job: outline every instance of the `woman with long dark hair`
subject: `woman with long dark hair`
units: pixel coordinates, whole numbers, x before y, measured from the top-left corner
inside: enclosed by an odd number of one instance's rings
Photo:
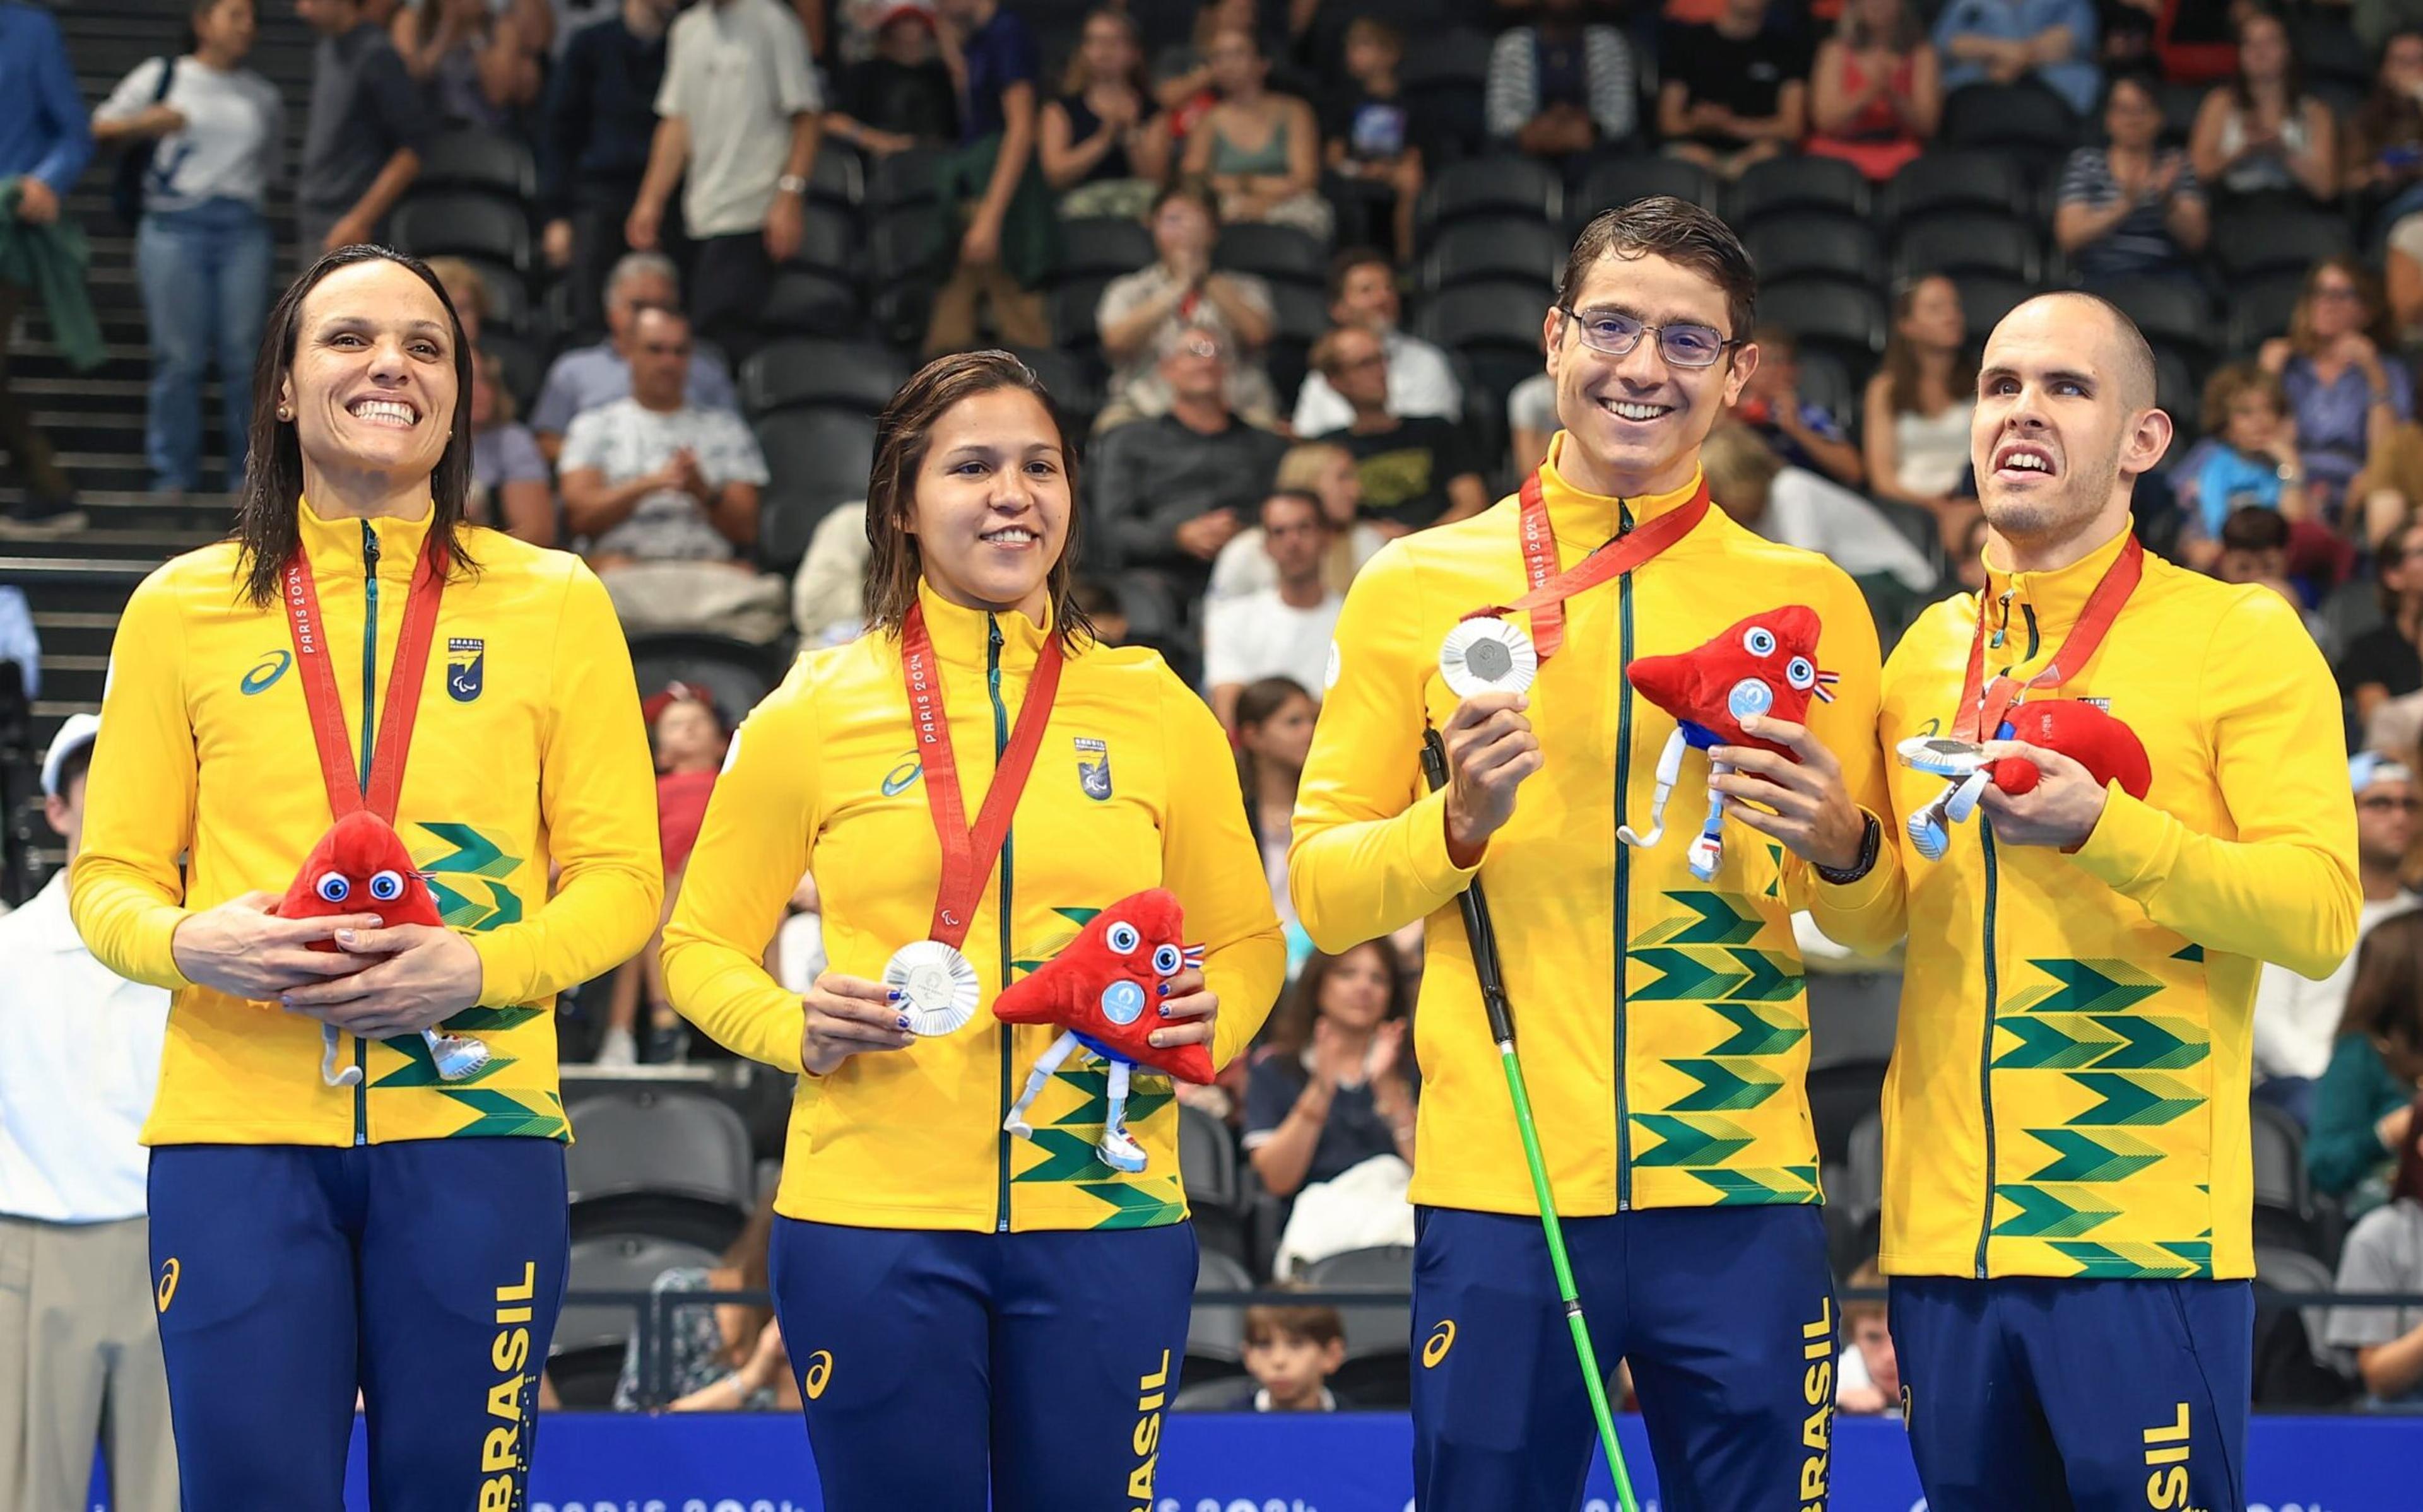
[[[736,734],[665,936],[664,972],[676,1009],[734,1051],[800,1075],[770,1252],[773,1288],[827,1505],[838,1512],[993,1506],[1004,1512],[1121,1512],[1149,1499],[1151,1423],[1177,1386],[1197,1254],[1180,1178],[1175,1099],[1150,1068],[1064,1059],[1053,1027],[1000,1023],[986,1007],[1132,893],[1165,888],[1184,908],[1184,942],[1204,953],[1145,999],[1101,994],[1164,1050],[1202,1044],[1217,1067],[1250,1042],[1280,984],[1283,949],[1219,724],[1152,652],[1101,646],[1070,593],[1079,549],[1073,445],[1033,371],[1004,352],[937,358],[909,381],[879,417],[866,514],[868,634],[847,645],[807,654]],[[760,963],[799,877],[816,875],[830,967],[802,1000],[771,980]],[[1096,935],[1108,950],[1184,956],[1114,913]]]
[[[1881,367],[1868,384],[1864,395],[1864,444],[1870,486],[1880,496],[1923,507],[1936,516],[1948,546],[1956,540],[1977,507],[1966,482],[1970,468],[1970,417],[1975,406],[1976,365],[1966,350],[1966,327],[1957,287],[1946,276],[1931,275],[1913,279],[1898,291],[1893,309],[1894,323]]]
[[[1278,915],[1290,934],[1291,966],[1295,965],[1298,930],[1287,883],[1286,858],[1291,837],[1292,811],[1319,706],[1308,691],[1290,678],[1275,677],[1253,682],[1241,691],[1235,709],[1238,735],[1237,764],[1250,828],[1259,846]]]
[[[2308,91],[2284,20],[2274,12],[2256,8],[2238,23],[2238,68],[2233,79],[2213,88],[2201,104],[2191,134],[2190,152],[2197,176],[2205,183],[2232,194],[2300,192],[2317,200],[2328,200],[2336,193],[2339,168],[2336,119],[2327,104]]]
[[[2346,1239],[2335,1284],[2341,1293],[2423,1293],[2423,1098],[2406,1110],[2406,1135],[2399,1147],[2388,1202],[2358,1221]],[[2331,1311],[2322,1343],[2352,1353],[2362,1380],[2376,1406],[2413,1410],[2423,1409],[2423,1308],[2341,1307]]]
[[[254,378],[250,465],[232,539],[175,559],[135,591],[119,625],[71,903],[82,937],[114,972],[173,991],[157,1100],[145,1129],[157,1301],[186,1512],[338,1505],[357,1391],[370,1414],[370,1494],[381,1507],[436,1512],[520,1502],[537,1380],[565,1278],[565,1184],[551,998],[624,960],[649,937],[660,890],[648,764],[630,662],[604,590],[578,560],[469,524],[471,350],[436,276],[418,260],[358,244],[321,257],[274,307]],[[279,917],[280,896],[338,816],[388,821],[400,856],[334,862],[309,888],[328,915]],[[484,1064],[439,1063],[424,1030],[482,1042]],[[382,908],[434,902],[439,925],[388,921]]]
[[[2352,257],[2340,255],[2320,260],[2309,271],[2287,336],[2267,341],[2258,354],[2261,366],[2279,376],[2294,414],[2297,438],[2318,510],[2336,512],[2352,479],[2384,450],[2399,424],[2414,417],[2414,377],[2405,360],[2395,354],[2396,340],[2381,288],[2369,270]]]
[[[1124,10],[1104,8],[1087,14],[1077,51],[1071,55],[1061,96],[1045,103],[1040,116],[1039,160],[1065,218],[1109,215],[1142,220],[1166,176],[1171,145],[1168,117],[1155,108],[1135,22]]]
[[[1386,941],[1370,941],[1335,956],[1316,953],[1307,961],[1256,1060],[1247,1103],[1244,1146],[1266,1189],[1285,1199],[1309,1184],[1331,1179],[1366,1158],[1391,1152],[1412,1161],[1414,1100],[1409,1040],[1411,999],[1394,953]]]
[[[2306,1147],[2308,1172],[2317,1189],[2341,1200],[2352,1216],[2383,1203],[2390,1178],[2416,1139],[2423,1137],[2411,1107],[2423,1081],[2423,910],[2383,919],[2363,937],[2331,1063],[2315,1088],[2311,1126]]]

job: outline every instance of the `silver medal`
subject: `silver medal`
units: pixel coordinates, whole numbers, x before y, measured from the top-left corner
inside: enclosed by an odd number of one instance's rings
[[[956,949],[939,941],[929,939],[913,942],[895,952],[884,969],[883,984],[899,993],[898,1010],[909,1018],[911,1032],[925,1037],[946,1035],[958,1030],[974,1016],[981,991],[974,967]]]
[[[1449,688],[1463,699],[1488,692],[1527,692],[1535,678],[1540,662],[1533,642],[1521,627],[1502,618],[1483,616],[1459,622],[1442,643],[1439,661],[1441,674]]]

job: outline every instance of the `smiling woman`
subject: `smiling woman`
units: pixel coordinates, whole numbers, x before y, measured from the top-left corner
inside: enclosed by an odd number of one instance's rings
[[[436,1508],[515,1503],[529,1456],[528,1416],[565,1274],[563,1121],[549,1007],[554,993],[620,963],[648,937],[660,893],[650,770],[628,657],[603,587],[574,559],[467,525],[469,354],[453,311],[425,266],[380,248],[356,245],[320,259],[276,307],[256,375],[248,479],[232,539],[172,560],[138,588],[121,617],[90,778],[85,848],[72,872],[71,906],[83,938],[118,974],[174,991],[158,1097],[148,1125],[153,1261],[182,1277],[160,1314],[185,1506],[195,1512],[332,1504],[340,1498],[356,1393],[365,1395],[372,1432],[372,1495],[385,1505]],[[361,827],[360,810],[389,825],[428,887],[332,917],[278,917],[279,897],[335,817]],[[440,924],[403,922],[414,904]]]
[[[910,381],[880,416],[868,496],[867,636],[806,656],[736,735],[665,934],[664,974],[676,1008],[733,1050],[800,1075],[770,1260],[782,1332],[800,1385],[825,1505],[840,1512],[993,1505],[1005,1512],[1119,1512],[1149,1498],[1154,1454],[1137,1421],[1175,1393],[1196,1259],[1177,1158],[1178,1109],[1165,1076],[1121,1063],[1063,1062],[1055,1026],[1000,1023],[984,1006],[1069,944],[1085,923],[1150,888],[1175,893],[1203,961],[1161,984],[1150,1043],[1164,1051],[1203,1044],[1224,1063],[1252,1040],[1279,987],[1285,950],[1220,725],[1151,651],[1102,647],[1069,593],[1078,528],[1073,451],[1049,396],[1017,358],[994,351],[937,359]],[[760,963],[800,875],[820,883],[830,969],[802,999],[776,984]],[[934,1001],[912,974],[886,985],[893,958],[941,963]],[[1115,914],[1097,933],[1137,932]]]

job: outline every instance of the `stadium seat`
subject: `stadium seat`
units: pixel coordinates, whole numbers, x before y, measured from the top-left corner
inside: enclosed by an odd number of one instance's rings
[[[1953,91],[1946,100],[1939,140],[1955,149],[1990,149],[2009,154],[2046,171],[2057,167],[2082,141],[2081,122],[2061,99],[2035,84],[1973,85]]]
[[[1057,270],[1062,276],[1114,276],[1136,271],[1153,262],[1157,256],[1150,230],[1139,221],[1124,217],[1096,216],[1066,220],[1061,224],[1061,248]]]
[[[1532,158],[1495,156],[1448,164],[1432,181],[1422,197],[1416,219],[1426,236],[1434,228],[1458,220],[1490,215],[1528,217],[1556,225],[1560,220],[1563,197],[1562,181],[1549,165]]]
[[[490,325],[513,332],[529,333],[536,325],[528,284],[521,274],[509,265],[480,256],[465,256],[458,258],[478,272],[487,298],[489,311],[483,331]]]
[[[2229,290],[2225,352],[2230,356],[2253,358],[2265,339],[2287,335],[2295,307],[2302,296],[2304,272],[2285,270],[2243,281],[2234,280]]]
[[[799,564],[816,527],[835,505],[865,498],[874,455],[875,420],[867,415],[843,410],[782,411],[763,417],[753,427],[772,480],[762,494],[757,557],[768,570],[787,574]]]
[[[455,255],[488,259],[526,276],[531,265],[531,231],[525,207],[483,194],[439,194],[408,197],[393,213],[389,230],[399,247],[418,257]]]
[[[1865,177],[1850,164],[1839,159],[1818,156],[1787,155],[1766,159],[1749,167],[1731,189],[1727,219],[1744,230],[1780,213],[1818,212],[1864,220],[1870,210],[1870,186]]]
[[[2269,199],[2259,204],[2225,204],[2215,213],[2211,244],[2216,264],[2233,286],[2241,280],[2267,274],[2291,272],[2302,275],[2317,261],[2350,251],[2348,229],[2344,218],[2317,209],[2304,209]]]
[[[577,1138],[564,1153],[572,1227],[576,1237],[607,1232],[653,1234],[721,1250],[736,1236],[754,1201],[752,1159],[747,1129],[732,1108],[706,1096],[652,1090],[635,1098],[593,1097],[566,1110]]]
[[[1412,1288],[1414,1250],[1391,1245],[1333,1254],[1306,1268],[1301,1278],[1305,1287],[1318,1291],[1390,1293],[1391,1300],[1368,1306],[1351,1304],[1338,1308],[1345,1330],[1346,1362],[1332,1379],[1333,1390],[1363,1409],[1401,1409],[1409,1404],[1412,1317],[1408,1295]]]
[[[1761,289],[1759,299],[1760,318],[1791,331],[1807,347],[1819,347],[1832,352],[1853,369],[1862,370],[1883,351],[1889,316],[1882,297],[1866,283],[1826,277],[1802,277]]]
[[[546,1371],[565,1409],[610,1409],[630,1340],[641,1327],[640,1308],[632,1303],[567,1304],[559,1314]],[[715,1268],[722,1263],[717,1251],[646,1235],[612,1234],[576,1240],[571,1246],[567,1272],[567,1291],[649,1293],[661,1273],[674,1268]]]
[[[1241,1372],[1243,1333],[1243,1308],[1239,1302],[1197,1304],[1192,1310],[1185,1352],[1184,1376],[1192,1380],[1233,1376]],[[1238,1259],[1222,1252],[1207,1251],[1199,1254],[1195,1292],[1252,1292],[1255,1288],[1253,1278]]]
[[[1814,348],[1797,354],[1798,395],[1805,402],[1821,406],[1849,436],[1855,434],[1861,419],[1861,387],[1837,354]]]
[[[1827,276],[1865,282],[1873,281],[1882,260],[1876,234],[1865,221],[1849,219],[1830,213],[1790,210],[1773,213],[1744,231],[1743,239],[1762,284],[1806,275]]]
[[[2034,284],[2041,277],[2042,249],[2035,228],[2008,213],[1965,211],[1931,216],[1900,228],[1892,258],[1894,278],[1904,282],[1930,274],[1989,273]]]
[[[1838,1270],[1845,1274],[1875,1255],[1878,1247],[1883,1173],[1881,1112],[1870,1112],[1853,1126],[1846,1141],[1845,1158],[1840,1164],[1825,1168],[1827,1205],[1839,1210],[1844,1229],[1837,1238],[1845,1247],[1832,1254]]]
[[[1940,214],[1985,212],[2021,215],[2033,215],[2035,196],[2021,161],[1999,152],[1981,150],[1930,150],[1904,166],[1883,188],[1878,206],[1879,220],[1888,228],[1900,228]]]
[[[1246,1254],[1246,1211],[1236,1137],[1225,1122],[1194,1107],[1180,1105],[1179,1144],[1183,1189],[1204,1250],[1243,1260]]]
[[[772,649],[727,637],[699,632],[659,632],[633,636],[629,641],[637,685],[651,693],[678,681],[707,690],[725,720],[736,722],[767,696],[784,676],[787,665]]]
[[[809,178],[809,197],[811,200],[855,210],[865,198],[864,171],[857,152],[827,138],[820,146]]]
[[[441,191],[465,191],[489,194],[510,201],[525,201],[535,197],[535,167],[529,149],[511,136],[478,129],[458,129],[436,135],[421,152],[420,168],[411,184],[415,195]]]
[[[2296,60],[2309,82],[2331,80],[2352,85],[2360,90],[2369,90],[2374,71],[2365,45],[2353,30],[2345,11],[2302,9],[2285,18]]]
[[[852,277],[861,261],[856,250],[856,224],[850,212],[826,203],[811,203],[804,208],[801,244],[785,266],[805,267],[846,278]]]
[[[942,264],[946,249],[941,214],[930,207],[911,207],[877,216],[869,223],[866,246],[868,273],[875,287],[883,288],[914,278],[940,278],[944,271]]]
[[[1551,286],[1560,275],[1569,248],[1567,240],[1560,230],[1527,218],[1470,219],[1441,228],[1420,267],[1417,281],[1429,292],[1465,283],[1497,280],[1533,281]]]
[[[1569,206],[1571,228],[1576,231],[1599,213],[1649,197],[1671,196],[1713,211],[1720,207],[1721,183],[1700,165],[1676,158],[1647,154],[1613,158],[1594,164],[1585,172],[1579,192]]]
[[[520,411],[527,413],[543,383],[546,366],[534,342],[507,329],[498,326],[483,330],[479,350],[497,358],[503,379],[503,386]]]
[[[864,316],[864,300],[851,286],[828,271],[793,266],[777,271],[761,311],[764,325],[780,335],[842,339],[856,333]]]
[[[2270,1103],[2257,1100],[2250,1103],[2250,1135],[2255,1232],[2257,1242],[2284,1245],[2324,1258],[2316,1223],[2317,1212],[2308,1182],[2304,1153],[2305,1132],[2292,1115]]]
[[[1066,351],[1090,353],[1100,349],[1098,312],[1101,295],[1111,279],[1097,276],[1062,278],[1052,290],[1046,299],[1054,346]]]
[[[2336,1290],[2336,1279],[2328,1264],[2300,1250],[2257,1243],[2255,1247],[2257,1306],[2254,1338],[2253,1401],[2257,1408],[2278,1410],[2342,1407],[2357,1394],[2356,1384],[2349,1378],[2349,1362],[2325,1346],[2329,1307],[2301,1306],[2272,1298],[2273,1291],[2298,1294],[2326,1293]]]
[[[1055,349],[1019,348],[1011,350],[1033,370],[1061,412],[1073,435],[1081,437],[1090,433],[1092,421],[1105,405],[1102,382],[1084,357]]]
[[[2212,307],[2203,290],[2189,280],[2147,277],[2089,283],[2090,291],[2109,300],[2130,318],[2151,343],[2187,349],[2208,357],[2217,343]]]
[[[1415,36],[1398,79],[1408,110],[1410,134],[1424,153],[1426,163],[1436,165],[1481,152],[1486,140],[1485,90],[1490,38],[1465,27]]]
[[[2151,344],[2156,361],[2156,403],[2174,419],[2175,429],[2172,444],[2165,455],[2165,464],[2173,457],[2184,455],[2200,427],[2201,391],[2195,377],[2195,367],[2178,347],[2159,341]]]
[[[2182,82],[2162,80],[2151,82],[2162,118],[2161,140],[2163,145],[2185,147],[2192,136],[2194,121],[2206,93],[2205,86]]]
[[[1466,284],[1444,290],[1423,302],[1415,323],[1418,334],[1438,345],[1469,353],[1475,349],[1511,349],[1530,354],[1536,359],[1540,345],[1542,324],[1551,295],[1538,285],[1497,282]]]
[[[740,395],[746,412],[754,417],[792,408],[834,408],[872,415],[879,413],[911,375],[906,361],[890,347],[873,343],[795,338],[764,348],[743,365],[738,375]]]
[[[936,180],[937,165],[943,153],[941,149],[916,148],[877,159],[864,185],[864,199],[871,211],[883,212],[911,205],[925,205],[934,203],[940,195]]]
[[[1271,286],[1275,339],[1310,343],[1323,335],[1332,327],[1324,291],[1297,284],[1282,283]]]
[[[1990,273],[1965,272],[1950,276],[1959,293],[1966,330],[1972,342],[1982,343],[1995,325],[2013,308],[2040,291],[2032,281]]]
[[[1212,266],[1254,275],[1273,283],[1292,282],[1325,290],[1331,255],[1329,247],[1320,240],[1293,227],[1242,222],[1221,228],[1212,254]]]
[[[1806,1079],[1813,1129],[1823,1165],[1841,1165],[1846,1161],[1852,1132],[1862,1120],[1878,1115],[1887,1063],[1882,1060],[1813,1067]]]

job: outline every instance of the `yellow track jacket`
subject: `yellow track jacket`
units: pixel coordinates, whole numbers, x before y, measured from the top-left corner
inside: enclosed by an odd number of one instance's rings
[[[627,959],[644,945],[658,916],[661,885],[650,765],[629,656],[605,590],[576,558],[479,528],[465,537],[476,569],[457,569],[443,595],[396,823],[449,924],[464,931],[483,963],[483,1004],[445,1022],[487,1042],[494,1059],[468,1079],[441,1084],[419,1033],[350,1047],[365,1084],[349,1090],[323,1084],[321,1023],[270,1004],[245,1002],[186,982],[171,957],[171,936],[186,915],[255,890],[282,893],[332,819],[282,604],[256,606],[241,597],[235,545],[223,542],[170,560],[135,590],[119,622],[90,776],[83,849],[71,871],[71,914],[92,953],[119,975],[173,991],[159,1090],[144,1142],[330,1145],[498,1134],[568,1139],[557,1078],[552,996]],[[300,517],[356,764],[372,746],[427,519],[324,520],[303,505]]]
[[[1818,1203],[1817,1156],[1805,1092],[1809,1023],[1791,911],[1812,906],[1829,933],[1844,909],[1892,886],[1892,850],[1858,884],[1827,887],[1782,845],[1735,822],[1726,825],[1723,866],[1706,885],[1688,874],[1685,849],[1704,818],[1706,757],[1688,754],[1655,848],[1621,846],[1618,824],[1646,828],[1659,751],[1676,722],[1634,694],[1624,670],[1632,657],[1690,651],[1754,609],[1803,603],[1821,616],[1820,667],[1841,674],[1836,701],[1813,706],[1814,731],[1841,758],[1853,799],[1881,815],[1886,795],[1872,735],[1878,653],[1873,619],[1850,578],[1817,555],[1763,541],[1714,509],[1687,537],[1632,574],[1567,601],[1564,648],[1542,669],[1528,709],[1545,757],[1478,867],[1492,907],[1515,1026],[1557,1205],[1570,1217],[1644,1207]],[[1424,919],[1427,957],[1415,1029],[1423,1083],[1412,1198],[1422,1205],[1530,1214],[1536,1205],[1455,899],[1471,875],[1448,859],[1444,794],[1429,795],[1418,766],[1424,728],[1442,726],[1459,702],[1437,673],[1439,643],[1461,616],[1526,591],[1515,498],[1476,516],[1391,543],[1356,578],[1340,618],[1331,677],[1295,812],[1290,865],[1293,904],[1314,942],[1333,953]],[[1569,567],[1619,530],[1686,502],[1691,491],[1623,503],[1577,492],[1556,472],[1560,434],[1543,485],[1562,564]]]
[[[788,1218],[869,1227],[1006,1232],[1148,1227],[1185,1218],[1171,1080],[1139,1067],[1127,1109],[1129,1128],[1149,1158],[1141,1175],[1117,1173],[1094,1156],[1107,1109],[1107,1068],[1087,1056],[1065,1064],[1028,1111],[1035,1141],[1005,1134],[1003,1119],[1056,1030],[1000,1024],[989,1006],[1003,985],[1039,968],[1103,906],[1153,886],[1170,889],[1183,905],[1189,942],[1206,945],[1206,984],[1221,1000],[1212,1060],[1229,1062],[1259,1030],[1284,977],[1284,944],[1226,739],[1210,709],[1148,651],[1087,647],[1068,658],[1037,760],[962,948],[982,982],[982,1007],[957,1033],[850,1058],[826,1077],[800,1077],[776,1209]],[[662,953],[668,988],[678,1010],[736,1053],[800,1072],[803,1009],[759,964],[802,873],[816,876],[831,971],[876,981],[895,950],[927,935],[942,863],[912,736],[897,636],[876,634],[806,656],[739,730],[684,875]],[[1048,631],[1018,614],[992,615],[954,606],[921,589],[968,816],[977,814]]]
[[[1956,827],[1942,861],[1918,859],[1900,826],[1908,939],[1897,1042],[1886,1090],[1882,1268],[1890,1274],[1992,1278],[2243,1278],[2253,1274],[2248,1097],[2252,996],[2265,959],[2320,978],[2352,948],[2358,907],[2353,820],[2336,692],[2323,659],[2290,606],[2266,588],[2224,585],[2148,555],[2142,578],[2096,656],[2050,696],[2102,700],[2146,744],[2154,778],[2142,802],[2114,785],[2095,832],[2076,853],[1996,843],[1983,812]],[[2033,676],[2053,655],[2126,537],[2117,536],[2084,559],[2051,573],[1989,573],[1987,675]],[[1978,599],[1966,593],[1930,608],[1902,639],[1885,671],[1881,744],[1951,729],[1977,622]],[[1890,779],[1896,816],[1924,805],[1943,784],[1896,763]]]

